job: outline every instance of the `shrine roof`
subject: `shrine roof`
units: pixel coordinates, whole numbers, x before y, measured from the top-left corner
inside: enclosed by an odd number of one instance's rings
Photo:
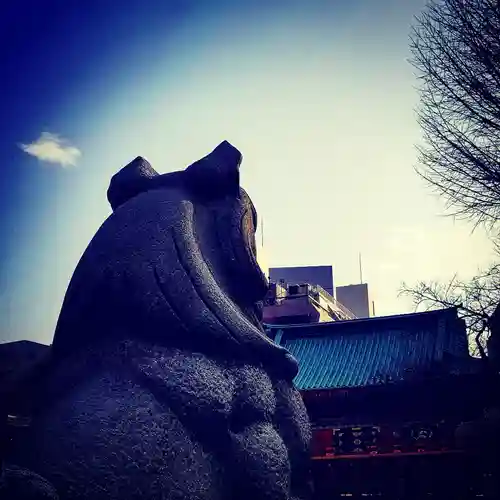
[[[469,356],[464,322],[458,318],[456,308],[419,313],[303,325],[267,326],[269,334],[277,343],[290,351],[299,360],[299,372],[294,381],[300,390],[328,389],[362,387],[412,379],[425,373],[435,373],[437,369],[448,374],[459,374],[476,371],[476,360]]]

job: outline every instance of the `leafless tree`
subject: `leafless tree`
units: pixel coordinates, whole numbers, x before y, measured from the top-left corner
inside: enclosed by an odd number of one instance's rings
[[[416,69],[419,81],[420,99],[418,115],[423,133],[423,144],[419,146],[420,160],[419,174],[431,184],[447,201],[452,214],[473,220],[476,224],[483,223],[494,225],[500,217],[500,0],[430,0],[424,11],[417,19],[412,31],[410,44],[412,55],[411,62]]]
[[[469,280],[464,281],[455,276],[449,283],[427,282],[422,281],[413,286],[409,286],[404,282],[399,293],[412,298],[416,310],[428,310],[449,307],[457,307],[459,316],[465,320],[470,340],[469,344],[473,355],[485,356],[484,347],[489,334],[489,320],[493,312],[500,302],[500,264],[493,264]]]

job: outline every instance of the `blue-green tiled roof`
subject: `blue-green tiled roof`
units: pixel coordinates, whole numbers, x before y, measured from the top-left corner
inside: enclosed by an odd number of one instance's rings
[[[452,358],[462,360],[467,365],[468,357],[466,336],[463,324],[457,317],[455,308],[433,312],[327,323],[291,326],[269,327],[276,342],[288,349],[299,360],[299,372],[295,380],[297,387],[302,390],[329,388],[345,388],[379,384],[389,380],[400,380],[412,373],[427,369],[434,363]]]

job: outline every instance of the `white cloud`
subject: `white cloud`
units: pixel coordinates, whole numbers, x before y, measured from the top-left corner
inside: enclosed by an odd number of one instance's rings
[[[41,161],[58,164],[64,167],[75,166],[82,153],[78,148],[70,144],[69,142],[58,135],[46,132],[43,132],[37,140],[29,144],[19,144],[21,149],[28,154],[37,158]]]

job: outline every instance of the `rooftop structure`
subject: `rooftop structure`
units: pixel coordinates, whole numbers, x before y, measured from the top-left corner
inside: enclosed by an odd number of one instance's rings
[[[300,370],[295,382],[301,390],[363,387],[388,381],[409,380],[414,374],[433,369],[439,362],[451,370],[470,371],[477,361],[469,356],[464,322],[457,318],[455,308],[428,312],[326,323],[305,325],[289,325],[282,328],[270,327],[270,333],[276,342],[289,350],[300,362]]]
[[[269,278],[271,282],[278,283],[282,282],[293,285],[293,284],[306,283],[313,285],[319,285],[332,296],[335,297],[334,277],[333,272],[333,266],[329,265],[323,266],[305,266],[283,267],[274,267],[269,269]]]
[[[263,313],[263,322],[271,324],[299,324],[337,321],[354,319],[355,315],[319,285],[311,285],[306,283],[289,285],[282,283],[271,283],[270,288],[265,301]]]

